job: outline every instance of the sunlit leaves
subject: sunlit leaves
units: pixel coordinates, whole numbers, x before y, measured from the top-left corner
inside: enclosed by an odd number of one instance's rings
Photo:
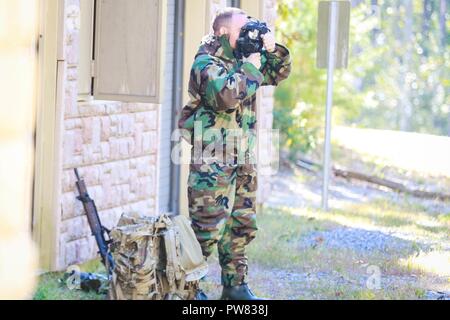
[[[439,26],[438,0],[434,0],[433,11],[427,24],[428,28],[426,33],[422,32],[424,27],[423,1],[412,0],[412,14],[407,9],[404,1],[378,0],[378,6],[371,6],[371,1],[366,0],[351,9],[350,44],[349,69],[337,71],[335,75],[333,114],[335,122],[360,126],[390,129],[403,129],[422,132],[446,135],[450,133],[449,97],[450,59],[449,40],[443,48]],[[325,100],[326,71],[316,69],[317,1],[307,0],[286,0],[278,1],[277,38],[288,46],[291,51],[293,67],[291,76],[276,89],[275,125],[286,138],[280,141],[289,141],[290,152],[307,151],[316,145],[322,131]],[[309,106],[299,113],[299,106]]]

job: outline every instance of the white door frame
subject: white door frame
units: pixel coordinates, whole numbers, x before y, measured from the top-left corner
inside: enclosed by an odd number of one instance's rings
[[[33,238],[39,250],[39,263],[40,271],[47,271],[58,270],[59,237],[61,182],[61,173],[63,109],[64,77],[65,63],[62,50],[64,25],[64,0],[39,0],[40,11],[39,32],[40,36],[38,57],[38,85],[36,127],[36,138],[35,167],[32,228]]]

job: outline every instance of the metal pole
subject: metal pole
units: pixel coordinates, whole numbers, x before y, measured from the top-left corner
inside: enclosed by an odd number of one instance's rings
[[[330,14],[328,56],[327,88],[326,105],[326,113],[325,136],[324,146],[323,165],[323,178],[322,201],[322,210],[328,210],[328,193],[330,169],[331,129],[331,124],[333,89],[333,76],[335,65],[337,23],[339,6],[336,1],[332,1],[330,5]]]
[[[175,62],[173,72],[173,77],[172,90],[173,88],[172,99],[173,103],[172,108],[173,119],[171,129],[171,135],[178,127],[179,116],[175,116],[182,104],[183,79],[181,70],[183,64],[184,52],[183,43],[185,38],[184,33],[184,20],[186,1],[184,0],[176,0],[175,5],[175,15],[174,38],[175,43],[174,48]],[[171,158],[171,179],[170,206],[169,210],[177,215],[181,212],[179,200],[180,196],[180,164],[175,164]],[[179,141],[171,141],[171,150],[174,150],[175,145]]]

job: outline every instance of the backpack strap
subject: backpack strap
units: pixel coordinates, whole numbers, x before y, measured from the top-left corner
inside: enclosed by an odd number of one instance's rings
[[[117,280],[117,274],[113,272],[112,279],[111,277],[110,295],[110,299],[115,300],[125,300],[121,287]]]
[[[170,227],[164,234],[164,241],[166,253],[166,276],[169,283],[170,288],[173,293],[178,290],[177,281],[181,279],[183,275],[179,261],[179,244],[177,247],[177,236],[174,229]]]

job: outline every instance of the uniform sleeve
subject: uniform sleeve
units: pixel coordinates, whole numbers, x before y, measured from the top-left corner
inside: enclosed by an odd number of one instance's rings
[[[288,77],[291,71],[291,62],[289,50],[284,46],[280,44],[276,43],[274,52],[270,53],[266,51],[262,54],[261,63],[261,67],[260,71],[264,74],[264,80],[261,86],[273,85],[275,86]]]
[[[205,55],[197,58],[194,64],[194,71],[196,75],[202,99],[206,105],[211,107],[217,111],[223,111],[235,109],[238,104],[243,100],[255,94],[258,87],[262,84],[264,77],[262,73],[252,64],[248,62],[243,63],[231,70],[227,70],[223,64],[210,56]]]

